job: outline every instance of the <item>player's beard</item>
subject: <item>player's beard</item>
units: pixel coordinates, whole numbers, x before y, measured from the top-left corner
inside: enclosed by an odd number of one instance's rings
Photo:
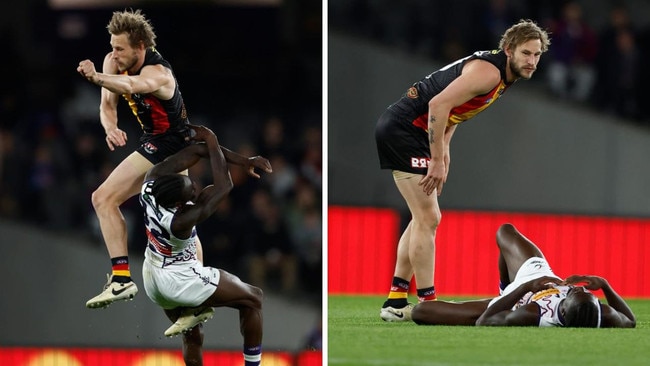
[[[120,63],[116,61],[116,64],[119,72],[122,73],[131,69],[136,64],[138,59],[134,55],[134,57],[127,60],[126,63]]]
[[[524,69],[524,67],[519,67],[514,59],[509,60],[509,66],[513,75],[517,78],[529,79],[531,78],[533,73],[534,73],[534,70],[530,71],[529,70],[530,74],[525,74],[523,73]]]

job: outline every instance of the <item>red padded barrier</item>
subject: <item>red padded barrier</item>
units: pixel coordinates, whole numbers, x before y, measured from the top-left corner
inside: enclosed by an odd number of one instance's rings
[[[110,366],[118,365],[123,366],[180,366],[184,364],[180,350],[133,349],[67,348],[7,347],[0,347],[0,365],[15,366]],[[295,353],[276,351],[270,352],[264,351],[262,357],[262,364],[272,366],[319,366],[323,364],[321,351],[303,351]],[[225,351],[203,350],[203,360],[205,365],[219,365],[238,366],[244,364],[242,353],[235,351]]]
[[[650,270],[644,265],[650,258],[646,243],[650,243],[650,220],[646,219],[496,212],[464,211],[443,210],[443,218],[437,233],[436,249],[435,285],[439,296],[460,295],[493,296],[498,289],[497,250],[494,233],[502,223],[510,222],[540,247],[558,275],[564,277],[573,274],[596,274],[605,277],[623,297],[650,297]],[[392,277],[396,247],[400,232],[399,214],[395,210],[333,206],[328,209],[328,291],[332,294],[386,294]]]

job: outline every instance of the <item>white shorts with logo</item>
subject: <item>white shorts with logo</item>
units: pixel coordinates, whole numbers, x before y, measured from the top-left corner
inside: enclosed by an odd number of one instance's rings
[[[218,286],[220,278],[220,273],[218,269],[210,267],[205,267],[197,260],[162,267],[158,261],[150,257],[156,257],[147,251],[142,269],[145,292],[150,299],[164,309],[172,309],[178,307],[192,307],[199,306],[214,293]]]
[[[503,291],[499,296],[491,300],[488,306],[491,306],[502,297],[510,293],[524,283],[545,276],[561,278],[554,274],[548,262],[544,258],[536,257],[531,257],[524,262],[519,269],[514,279]],[[526,299],[528,296],[524,296]]]

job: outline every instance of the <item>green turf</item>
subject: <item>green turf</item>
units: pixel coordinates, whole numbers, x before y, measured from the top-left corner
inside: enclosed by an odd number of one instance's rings
[[[411,322],[403,323],[385,323],[379,317],[379,309],[385,297],[359,296],[328,296],[328,365],[384,365],[396,366],[433,365],[579,365],[650,365],[650,300],[628,300],[637,318],[637,327],[633,329],[598,329],[481,327],[449,326],[418,326]]]

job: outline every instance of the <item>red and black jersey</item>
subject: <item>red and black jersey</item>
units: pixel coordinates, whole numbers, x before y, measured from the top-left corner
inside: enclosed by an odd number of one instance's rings
[[[428,102],[436,95],[443,90],[454,80],[461,75],[463,67],[469,60],[480,59],[485,60],[493,64],[501,71],[501,81],[492,90],[485,94],[477,96],[454,108],[450,112],[447,125],[457,124],[469,119],[485,109],[498,99],[510,84],[506,84],[506,77],[507,57],[503,51],[499,50],[477,51],[471,55],[453,62],[434,72],[412,85],[397,102],[388,108],[414,125],[425,130],[428,130]]]
[[[128,102],[131,109],[141,126],[145,134],[156,135],[164,133],[170,130],[173,131],[181,129],[189,123],[184,103],[179,88],[177,81],[172,99],[166,100],[162,100],[150,94],[123,94],[123,96]],[[172,70],[170,63],[164,59],[156,49],[152,47],[147,49],[144,62],[142,66],[135,75],[139,74],[144,66],[160,64],[169,69]]]

